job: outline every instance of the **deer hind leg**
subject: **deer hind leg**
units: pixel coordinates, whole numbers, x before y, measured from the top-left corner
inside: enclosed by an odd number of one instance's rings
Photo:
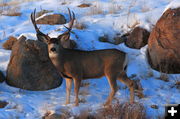
[[[79,104],[79,100],[78,95],[81,82],[81,79],[75,79],[77,78],[73,79],[74,81],[74,88],[75,98],[75,102],[74,106],[78,106]]]
[[[124,72],[123,72],[119,75],[118,80],[120,81],[126,85],[127,85],[130,90],[130,102],[131,104],[134,103],[134,81],[129,79],[127,76],[128,75]]]
[[[111,104],[112,102],[112,100],[114,96],[117,91],[117,86],[116,77],[111,76],[107,76],[108,81],[111,89],[111,91],[106,101],[105,106],[107,106]]]
[[[72,84],[72,79],[67,78],[65,79],[66,81],[66,104],[69,104],[70,102],[70,96]]]

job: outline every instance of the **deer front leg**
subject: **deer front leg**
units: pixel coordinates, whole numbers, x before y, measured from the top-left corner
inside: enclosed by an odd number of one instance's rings
[[[79,104],[79,100],[78,95],[81,82],[81,79],[74,79],[74,88],[75,98],[75,102],[74,106],[78,106]]]
[[[72,79],[67,78],[65,79],[66,81],[66,104],[69,104],[70,102],[70,96],[72,84]]]

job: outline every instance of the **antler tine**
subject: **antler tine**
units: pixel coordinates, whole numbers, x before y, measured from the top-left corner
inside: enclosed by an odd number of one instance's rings
[[[75,16],[74,12],[73,13],[72,11],[73,17],[70,22],[69,27],[71,30],[74,23],[75,17]]]
[[[70,17],[70,21],[72,18],[71,13],[69,8],[68,7],[68,12]]]
[[[47,35],[46,35],[40,31],[38,27],[37,26],[35,18],[36,18],[35,13],[36,15],[36,8],[32,14],[31,12],[31,20],[35,29],[37,34],[36,33],[38,40],[43,41],[42,38],[43,37],[44,37],[48,40],[51,38]]]
[[[68,7],[69,16],[70,18],[69,27],[68,27],[64,25],[63,25],[68,31],[64,33],[69,33],[71,30],[74,23],[75,18],[75,14],[76,13],[72,12],[73,16],[73,19],[72,17],[70,9]]]
[[[36,8],[32,14],[31,12],[31,20],[33,24],[33,26],[34,26],[37,33],[39,32],[39,30],[36,24],[35,17]]]

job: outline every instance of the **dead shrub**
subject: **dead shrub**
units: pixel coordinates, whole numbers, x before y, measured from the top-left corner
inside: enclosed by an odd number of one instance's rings
[[[92,112],[91,110],[87,109],[86,109],[82,111],[81,111],[80,115],[76,116],[73,117],[76,119],[146,119],[146,113],[145,109],[142,104],[137,103],[133,104],[125,103],[121,104],[118,100],[116,103],[111,106],[110,106],[106,108],[102,108],[96,111],[97,112]]]
[[[136,103],[132,105],[128,103],[124,103],[124,104],[119,103],[119,102],[118,100],[115,104],[107,108],[102,109],[100,112],[99,116],[103,119],[146,119],[146,113],[145,109],[142,104]]]
[[[5,41],[5,43],[3,43],[2,47],[7,50],[12,50],[13,45],[14,45],[17,40],[18,39],[12,36],[10,36],[8,40]]]

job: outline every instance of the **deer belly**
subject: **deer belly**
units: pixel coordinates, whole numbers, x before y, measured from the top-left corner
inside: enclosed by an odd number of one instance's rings
[[[89,67],[85,66],[87,67],[83,70],[83,79],[96,78],[98,78],[104,76],[104,71],[102,66],[93,65],[95,66],[91,65],[93,66],[87,66]]]

